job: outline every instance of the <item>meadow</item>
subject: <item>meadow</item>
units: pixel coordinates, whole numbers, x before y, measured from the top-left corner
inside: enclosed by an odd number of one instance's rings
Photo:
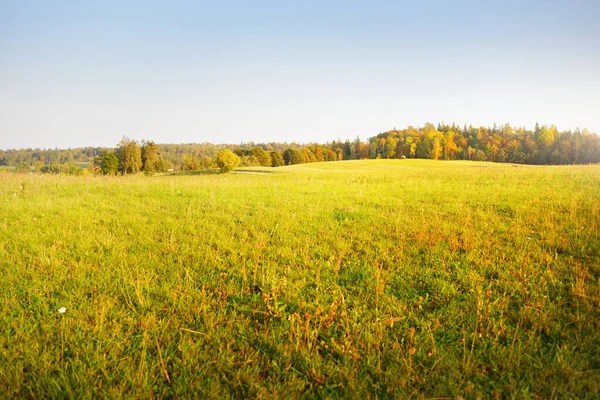
[[[0,393],[2,398],[88,398],[95,397],[158,398],[430,398],[598,398],[600,394],[600,165],[551,167],[452,161],[410,160],[367,160],[306,164],[276,168],[251,168],[226,174],[103,177],[0,173]]]

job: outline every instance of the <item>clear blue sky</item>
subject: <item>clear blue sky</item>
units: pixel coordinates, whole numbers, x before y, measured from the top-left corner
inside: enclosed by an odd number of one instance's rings
[[[0,0],[0,148],[114,146],[122,136],[165,143],[211,142],[226,143],[279,141],[322,142],[359,136],[364,140],[382,131],[433,122],[486,125],[506,123],[532,128],[536,122],[557,125],[559,129],[587,128],[600,134],[600,4],[599,0],[459,1],[294,1],[226,0],[222,1]]]

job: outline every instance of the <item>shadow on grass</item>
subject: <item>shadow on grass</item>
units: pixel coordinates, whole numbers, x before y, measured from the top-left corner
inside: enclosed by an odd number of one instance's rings
[[[201,170],[181,171],[169,173],[158,175],[162,177],[183,176],[209,175],[217,175],[221,174],[220,169],[211,169],[207,170]],[[276,168],[272,168],[275,170],[266,170],[240,169],[236,169],[230,173],[253,174],[264,174],[277,173]]]
[[[177,176],[184,176],[205,175],[216,175],[220,174],[220,170],[216,169],[211,169],[207,170],[202,170],[180,171],[171,173],[167,173],[160,176],[166,177]]]
[[[237,169],[231,172],[233,173],[252,174],[267,174],[276,173],[279,171],[273,170],[245,170],[247,169],[241,170]]]

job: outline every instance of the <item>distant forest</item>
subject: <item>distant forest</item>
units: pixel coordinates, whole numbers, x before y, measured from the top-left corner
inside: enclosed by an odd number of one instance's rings
[[[151,142],[139,143],[126,138],[114,148],[90,147],[71,149],[34,149],[0,150],[0,165],[55,173],[62,172],[80,174],[84,168],[94,173],[103,173],[102,164],[117,159],[123,163],[123,149],[127,146],[138,146],[140,155],[145,160],[139,168],[119,167],[117,171],[122,173],[143,171],[146,167],[144,151],[150,155],[152,172],[199,170],[215,168],[215,156],[225,148],[237,154],[240,166],[275,166],[314,162],[355,159],[394,158],[410,158],[504,162],[523,164],[583,164],[600,162],[600,136],[586,130],[560,131],[554,126],[536,126],[534,130],[512,127],[508,124],[490,127],[460,126],[428,123],[419,128],[394,129],[374,136],[363,142],[359,140],[334,141],[326,144],[244,143],[239,145],[191,144],[155,144]]]

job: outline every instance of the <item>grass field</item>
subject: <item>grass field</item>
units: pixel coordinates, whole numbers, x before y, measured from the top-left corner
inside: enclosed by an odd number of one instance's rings
[[[78,177],[0,173],[0,397],[65,398],[107,397],[316,398],[462,397],[467,398],[598,398],[600,394],[600,166],[537,167],[487,163],[414,160],[370,160],[310,164],[221,175],[172,176]]]

